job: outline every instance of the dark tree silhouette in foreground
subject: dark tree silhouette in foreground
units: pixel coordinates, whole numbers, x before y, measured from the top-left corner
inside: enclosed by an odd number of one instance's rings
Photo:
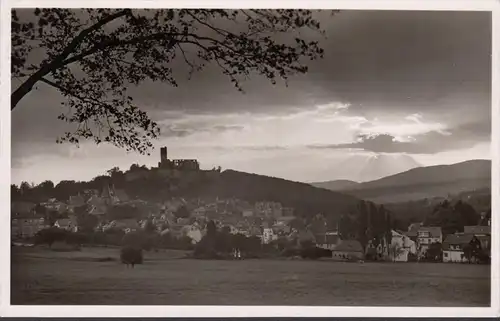
[[[278,78],[285,80],[292,74],[308,72],[302,58],[314,60],[323,56],[323,50],[316,41],[307,42],[299,37],[298,30],[305,28],[321,32],[320,25],[310,10],[251,10],[149,9],[136,10],[126,9],[91,9],[77,10],[57,8],[43,9],[35,8],[33,19],[20,19],[16,10],[12,10],[12,77],[21,81],[21,85],[11,94],[11,109],[15,108],[23,97],[41,83],[57,89],[66,99],[64,103],[69,111],[60,115],[59,119],[77,125],[75,132],[66,132],[58,141],[78,144],[80,139],[93,139],[95,143],[108,142],[116,146],[146,154],[152,146],[150,140],[159,136],[159,127],[133,101],[126,91],[129,85],[137,85],[146,80],[165,82],[177,87],[172,70],[172,62],[176,57],[182,59],[190,69],[189,76],[193,72],[202,70],[207,64],[215,64],[239,90],[242,79],[254,74],[264,75],[274,84]],[[28,57],[35,48],[46,53],[42,61],[33,64]],[[272,37],[277,34],[283,34],[284,41],[280,42]]]
[[[127,267],[131,266],[133,269],[136,264],[142,264],[143,262],[143,257],[142,250],[140,247],[136,247],[128,245],[121,248],[120,255],[121,262],[127,266]]]

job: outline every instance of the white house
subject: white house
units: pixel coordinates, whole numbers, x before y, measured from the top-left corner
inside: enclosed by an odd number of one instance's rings
[[[73,232],[77,232],[78,230],[78,226],[77,219],[75,215],[71,215],[67,218],[58,219],[54,224],[55,227],[67,230]]]
[[[192,211],[192,216],[197,217],[205,217],[206,213],[206,211],[205,207],[202,206],[197,208]]]
[[[422,226],[418,229],[417,236],[417,244],[419,255],[422,256],[426,253],[428,248],[429,248],[430,244],[437,243],[442,243],[443,241],[442,236],[442,232],[441,227],[434,227]]]
[[[456,233],[457,234],[448,235],[443,243],[443,262],[467,262],[468,260],[465,256],[464,247],[468,245],[472,247],[476,247],[478,249],[481,247],[480,242],[477,237],[472,234]]]
[[[242,216],[245,217],[252,217],[254,215],[254,211],[250,209],[246,209],[248,210],[243,210],[242,212]]]
[[[329,231],[331,232],[327,232],[323,235],[315,235],[316,245],[317,247],[329,250],[333,250],[340,242],[340,237],[337,231]]]
[[[48,227],[43,217],[26,217],[18,216],[20,217],[13,218],[11,224],[11,237],[16,238],[23,238],[32,237],[38,232],[43,229]]]
[[[241,233],[240,232],[240,230],[234,226],[230,224],[231,225],[226,225],[230,230],[230,234],[234,234],[233,235]]]
[[[417,247],[415,242],[411,238],[406,235],[397,232],[393,230],[391,232],[392,234],[390,247],[389,252],[389,257],[392,261],[399,262],[408,262],[408,254],[417,254]]]
[[[194,223],[195,224],[184,226],[182,229],[183,234],[187,236],[192,239],[192,244],[195,244],[201,241],[203,234],[198,224]]]
[[[263,230],[262,237],[262,241],[264,244],[268,244],[274,240],[277,240],[278,237],[277,236],[274,232],[272,228],[264,228]]]

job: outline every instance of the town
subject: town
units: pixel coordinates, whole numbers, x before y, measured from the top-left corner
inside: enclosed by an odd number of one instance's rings
[[[161,147],[159,167],[150,169],[133,164],[128,172],[124,173],[115,168],[99,180],[97,188],[79,190],[74,194],[62,199],[53,197],[37,202],[29,201],[37,187],[31,187],[25,182],[19,188],[13,186],[12,195],[13,199],[11,212],[13,245],[20,245],[45,243],[54,248],[58,246],[122,246],[126,235],[142,234],[141,245],[146,250],[167,248],[194,250],[200,246],[210,224],[227,236],[215,252],[226,253],[227,258],[237,258],[269,256],[359,262],[366,260],[400,262],[424,261],[452,263],[489,263],[491,259],[491,213],[483,212],[477,215],[477,223],[444,231],[437,223],[413,222],[406,229],[400,224],[396,226],[386,210],[380,211],[372,204],[361,201],[354,211],[333,219],[327,218],[324,213],[309,213],[305,216],[297,214],[294,207],[272,200],[249,201],[237,198],[213,197],[186,197],[174,192],[184,185],[188,188],[204,179],[216,179],[222,169],[201,170],[197,160],[168,160],[166,147]],[[116,188],[113,182],[123,181],[133,184],[145,184],[141,180],[152,176],[158,178],[168,187],[167,197],[151,200],[129,195],[124,189]],[[52,183],[39,185],[40,195],[54,194],[55,188]],[[443,200],[437,206],[452,207],[450,200]],[[464,202],[460,201],[455,205],[468,208]]]

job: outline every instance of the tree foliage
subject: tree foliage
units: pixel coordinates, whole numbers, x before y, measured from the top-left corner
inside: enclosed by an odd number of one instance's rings
[[[129,219],[139,219],[141,216],[141,212],[137,207],[127,204],[122,204],[118,205],[114,205],[108,208],[106,215],[108,219],[112,220]]]
[[[155,233],[156,231],[156,227],[153,223],[152,219],[147,219],[145,223],[144,228],[145,232],[150,233]]]
[[[381,244],[384,239],[389,245],[391,242],[393,222],[389,211],[384,208],[383,206],[377,207],[374,203],[365,201],[359,201],[357,205],[352,209],[349,215],[342,215],[339,221],[339,233],[342,239],[347,239],[358,240],[364,249],[370,240],[374,246]]]
[[[60,8],[35,8],[29,18],[24,12],[12,11],[12,55],[12,76],[22,81],[21,85],[11,94],[11,109],[15,108],[21,99],[41,82],[58,90],[66,99],[63,103],[70,111],[59,115],[58,119],[77,125],[75,132],[66,132],[57,142],[67,141],[78,144],[81,139],[93,139],[96,144],[107,142],[116,146],[145,153],[152,147],[151,139],[159,136],[159,127],[134,101],[127,89],[131,85],[137,85],[147,80],[164,82],[173,86],[179,86],[173,74],[172,63],[175,59],[181,59],[188,66],[190,75],[210,64],[216,66],[241,91],[240,80],[255,74],[265,76],[274,84],[277,79],[287,79],[290,75],[307,72],[307,67],[302,58],[313,60],[323,56],[323,50],[316,41],[307,41],[300,37],[299,29],[311,29],[321,32],[320,25],[310,10],[242,10],[158,9],[94,9],[76,10]],[[28,58],[35,49],[46,53],[41,61],[33,62]],[[283,34],[286,40],[280,42],[270,35]]]
[[[441,226],[444,235],[452,234],[458,232],[463,232],[464,226],[476,225],[480,219],[480,215],[478,215],[472,206],[465,202],[460,200],[453,204],[450,202],[445,200],[434,208],[432,213],[425,218],[424,224],[428,226]]]
[[[98,225],[99,224],[99,220],[97,216],[95,215],[89,214],[87,210],[83,211],[76,211],[77,223],[79,231],[86,233],[93,232]],[[88,205],[85,205],[80,208],[84,208],[88,209]]]
[[[431,243],[425,253],[425,260],[429,261],[438,262],[442,262],[442,244],[438,242],[434,242],[436,243]]]
[[[178,218],[188,218],[190,216],[190,212],[189,211],[185,205],[181,205],[174,213],[175,217]]]
[[[127,245],[123,246],[120,252],[120,258],[122,263],[127,265],[127,266],[131,265],[133,269],[135,264],[142,264],[143,262],[143,257],[142,248],[133,246]]]
[[[57,242],[66,241],[69,234],[69,232],[63,229],[58,228],[54,227],[50,227],[39,231],[35,236],[35,244],[46,244],[50,247],[51,247],[53,243]]]

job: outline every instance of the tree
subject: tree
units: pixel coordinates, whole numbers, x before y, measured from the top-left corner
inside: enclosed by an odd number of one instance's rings
[[[442,244],[438,242],[436,243],[431,243],[428,248],[425,254],[427,260],[434,261],[442,261]]]
[[[63,229],[58,228],[54,227],[50,227],[39,231],[35,236],[35,244],[46,244],[50,247],[51,247],[53,243],[67,240],[67,239],[69,232]]]
[[[369,215],[367,207],[365,201],[360,201],[358,204],[358,216],[357,220],[358,228],[357,238],[361,244],[364,250],[365,247],[366,249],[367,242],[368,244],[369,220]]]
[[[151,219],[147,219],[145,223],[144,230],[148,233],[152,233],[156,232],[156,227]]]
[[[188,218],[190,216],[190,212],[189,211],[185,205],[181,206],[176,210],[174,214],[176,218]]]
[[[106,171],[106,175],[107,174],[111,177],[112,177],[117,174],[121,174],[123,173],[120,169],[119,167],[114,167]]]
[[[183,60],[190,69],[189,75],[196,71],[201,71],[208,63],[216,66],[241,91],[240,79],[256,74],[266,76],[274,85],[279,78],[286,80],[290,75],[307,72],[307,66],[303,63],[302,57],[312,60],[323,57],[323,50],[316,41],[307,42],[300,37],[299,29],[311,29],[322,32],[318,21],[314,19],[311,10],[247,10],[153,9],[95,9],[75,10],[59,8],[35,8],[31,19],[20,19],[16,10],[12,10],[11,39],[12,43],[11,66],[12,76],[23,82],[11,95],[11,109],[15,108],[23,97],[41,83],[57,90],[67,99],[63,104],[70,109],[69,113],[59,115],[59,119],[78,126],[74,132],[66,132],[58,141],[78,144],[80,139],[93,139],[96,144],[106,142],[145,154],[152,146],[150,139],[158,137],[160,130],[156,123],[135,105],[127,90],[129,84],[137,85],[147,80],[165,82],[173,86],[177,86],[170,63],[177,58]],[[45,57],[35,65],[26,58],[35,48],[46,53]],[[286,41],[279,42],[272,39],[270,33],[283,34]]]
[[[206,235],[209,237],[215,237],[217,230],[216,226],[213,220],[210,220],[207,224],[206,228],[207,232]]]
[[[65,201],[69,199],[69,197],[77,194],[80,190],[80,188],[77,182],[73,180],[63,180],[58,183],[54,188],[54,196],[57,200],[61,201]]]
[[[141,215],[140,211],[137,207],[129,205],[130,204],[124,204],[122,205],[117,205],[113,206],[108,209],[107,216],[110,220],[127,219],[138,219]]]
[[[462,255],[462,259],[466,259],[468,263],[471,263],[472,259],[477,260],[481,257],[481,250],[480,246],[477,241],[474,240],[469,243],[464,245],[462,249],[464,253]]]
[[[53,210],[45,208],[45,211],[43,212],[44,218],[45,221],[48,226],[54,226],[55,223],[60,216],[60,214],[55,210]]]
[[[142,169],[141,168],[139,165],[140,164],[134,164],[136,163],[132,164],[131,165],[129,169],[130,172],[134,172]]]
[[[46,180],[35,186],[34,190],[35,190],[37,195],[36,196],[41,198],[46,199],[50,198],[54,196],[54,188],[55,186],[53,182],[49,180]]]
[[[446,200],[435,207],[432,213],[425,218],[424,224],[428,226],[439,226],[442,228],[443,234],[451,234],[463,231],[463,227],[469,225],[476,225],[480,217],[471,205],[460,200],[453,206],[449,201]]]
[[[29,194],[33,187],[31,183],[30,185],[28,182],[23,181],[20,185],[20,191],[21,195],[29,195]]]
[[[114,167],[107,171],[106,172],[108,176],[111,177],[111,181],[115,184],[119,185],[123,185],[123,184],[125,180],[125,174],[118,168],[120,167]]]
[[[469,204],[460,200],[455,204],[454,209],[455,211],[459,217],[460,223],[460,228],[461,232],[464,226],[476,225],[477,223],[480,219],[480,215],[475,211],[473,207]]]
[[[233,249],[232,240],[232,235],[230,234],[230,230],[228,227],[224,227],[216,234],[216,238],[215,247],[216,251],[219,252],[227,254],[228,253]]]
[[[87,213],[89,212],[80,212],[80,211],[76,213],[78,229],[82,232],[85,233],[89,233],[93,232],[98,225],[99,224],[99,220],[97,216],[90,214]],[[88,207],[85,205],[81,207]]]
[[[11,184],[11,190],[10,188],[11,194],[11,200],[19,200],[21,197],[21,192],[20,188],[16,185],[15,184]]]
[[[356,237],[357,229],[356,224],[351,218],[349,215],[342,215],[340,219],[339,226],[339,233],[342,239],[346,239],[346,240],[350,239],[354,239]]]
[[[135,264],[142,264],[143,262],[143,256],[142,249],[134,246],[127,245],[121,248],[120,257],[122,263],[127,265],[127,268],[130,264],[133,269]]]

